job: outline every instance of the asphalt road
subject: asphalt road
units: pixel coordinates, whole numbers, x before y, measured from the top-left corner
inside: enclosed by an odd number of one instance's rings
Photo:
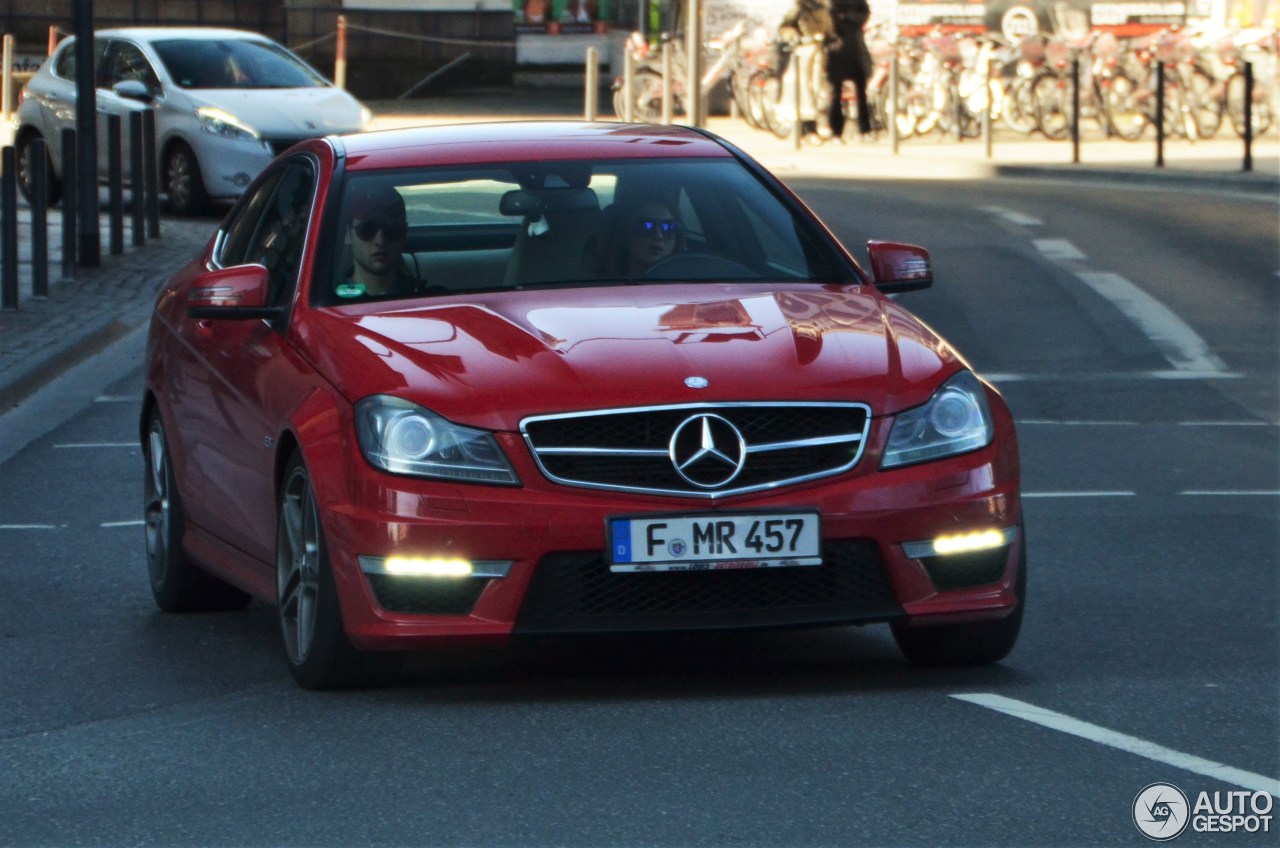
[[[1277,637],[1280,551],[1280,300],[1274,200],[1024,182],[843,184],[829,180],[795,186],[857,255],[867,237],[914,241],[932,249],[937,285],[899,300],[947,336],[1009,397],[1022,442],[1030,565],[1029,605],[1021,642],[1006,662],[990,669],[932,672],[909,668],[883,628],[679,639],[552,640],[491,652],[418,659],[387,689],[321,694],[298,691],[284,670],[272,611],[257,604],[241,614],[161,616],[147,590],[140,511],[142,466],[136,436],[141,336],[130,337],[0,420],[0,440],[21,426],[39,434],[0,469],[0,845],[431,845],[754,846],[1147,844],[1133,822],[1134,796],[1157,781],[1177,785],[1194,806],[1200,792],[1280,791],[1280,641]],[[1275,845],[1275,812],[1268,833],[1183,833],[1178,843]]]

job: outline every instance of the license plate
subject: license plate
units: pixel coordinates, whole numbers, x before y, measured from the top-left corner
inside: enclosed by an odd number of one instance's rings
[[[654,515],[613,517],[607,521],[611,571],[616,573],[658,571],[725,570],[821,565],[819,515],[815,512],[786,512],[782,513],[720,513],[700,515]]]

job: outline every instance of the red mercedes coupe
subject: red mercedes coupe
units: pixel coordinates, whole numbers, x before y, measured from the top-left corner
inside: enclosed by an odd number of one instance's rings
[[[527,634],[582,634],[888,624],[905,657],[920,665],[992,664],[1010,652],[1019,632],[1026,582],[1017,443],[1007,404],[944,340],[886,294],[931,286],[929,254],[914,245],[871,241],[865,271],[793,193],[744,153],[712,134],[687,128],[568,122],[532,122],[406,129],[305,141],[277,159],[247,190],[204,250],[161,288],[151,320],[140,431],[144,451],[146,547],[152,593],[162,611],[242,607],[253,597],[277,607],[287,663],[298,684],[309,689],[359,684],[411,649],[511,640]]]

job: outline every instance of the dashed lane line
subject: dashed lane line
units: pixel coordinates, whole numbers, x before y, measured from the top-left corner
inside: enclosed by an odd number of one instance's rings
[[[985,211],[1010,223],[1019,226],[1042,226],[1044,222],[1040,219],[1008,208],[996,206],[987,206],[985,207],[980,207],[980,211]]]
[[[1033,246],[1046,258],[1055,261],[1081,261],[1087,258],[1085,254],[1070,241],[1063,239],[1032,239]]]
[[[1111,491],[1058,491],[1036,492],[1022,492],[1022,499],[1052,498],[1090,498],[1113,497],[1135,497],[1137,492],[1126,490],[1113,490]]]
[[[1208,344],[1187,324],[1165,305],[1119,274],[1078,270],[1075,275],[1097,293],[1110,302],[1143,331],[1177,370],[1191,372],[1226,372],[1226,363],[1210,350]]]
[[[1254,791],[1261,791],[1280,797],[1280,780],[1213,761],[1165,747],[1153,742],[1125,734],[1021,701],[990,693],[951,694],[950,697],[1097,743],[1133,754],[1183,770],[1202,775]]]
[[[1111,382],[1156,380],[1173,381],[1243,379],[1243,373],[1217,370],[1152,370],[1147,371],[1062,373],[1058,372],[1034,373],[998,372],[979,372],[979,376],[994,384],[1029,382]]]
[[[97,443],[68,443],[56,444],[52,446],[56,449],[100,449],[131,448],[140,449],[140,444],[137,442],[101,442]]]

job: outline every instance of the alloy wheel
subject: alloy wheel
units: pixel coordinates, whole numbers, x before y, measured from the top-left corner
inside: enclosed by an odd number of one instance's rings
[[[281,539],[277,556],[279,612],[285,646],[291,661],[295,664],[303,663],[311,652],[316,636],[316,616],[320,585],[320,534],[317,508],[313,491],[304,467],[295,467],[287,480],[281,506]]]

